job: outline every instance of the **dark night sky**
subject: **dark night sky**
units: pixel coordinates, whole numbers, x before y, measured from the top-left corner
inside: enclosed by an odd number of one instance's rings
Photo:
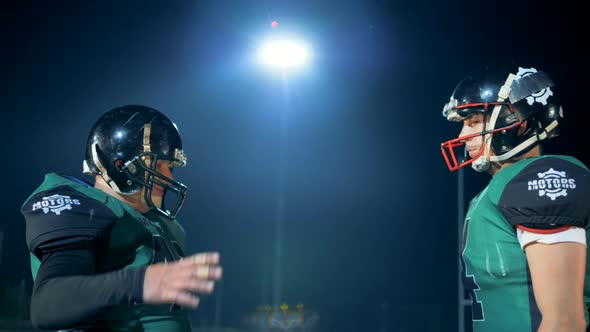
[[[242,314],[272,300],[277,224],[282,224],[281,299],[291,304],[301,301],[318,311],[328,325],[341,331],[377,331],[384,302],[390,304],[392,320],[410,319],[425,324],[438,320],[443,331],[456,329],[456,175],[447,171],[438,146],[458,133],[440,114],[456,83],[472,69],[505,58],[546,71],[560,86],[566,115],[561,137],[547,146],[547,152],[573,154],[590,165],[590,153],[584,145],[582,115],[583,88],[580,20],[563,1],[529,6],[527,1],[495,2],[391,1],[93,1],[25,2],[2,9],[2,157],[1,170],[5,191],[0,229],[5,233],[0,267],[4,281],[30,277],[20,205],[51,170],[80,176],[86,133],[98,115],[121,104],[145,104],[161,110],[179,125],[190,164],[175,174],[191,191],[180,218],[188,233],[191,251],[220,250],[224,268],[222,323],[236,327]],[[314,47],[314,63],[307,71],[290,75],[286,81],[251,64],[251,56],[262,35],[289,31],[305,36]],[[466,195],[473,196],[489,179],[468,169]],[[193,315],[197,321],[211,321],[216,299],[205,299],[202,310]],[[279,20],[279,32],[269,29],[271,19]]]

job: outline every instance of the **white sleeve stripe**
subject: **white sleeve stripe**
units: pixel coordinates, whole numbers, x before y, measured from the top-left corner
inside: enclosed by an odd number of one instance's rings
[[[517,228],[517,236],[520,244],[522,248],[531,243],[537,242],[547,244],[551,244],[563,242],[576,242],[581,244],[586,245],[586,233],[585,229],[577,227],[570,227],[572,228],[563,231],[549,234],[543,234],[535,233],[524,230]]]

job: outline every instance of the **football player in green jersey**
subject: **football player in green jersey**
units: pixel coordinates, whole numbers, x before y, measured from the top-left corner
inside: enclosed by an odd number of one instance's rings
[[[44,181],[24,203],[21,210],[26,220],[26,239],[31,255],[31,266],[34,282],[31,304],[31,318],[33,325],[42,329],[81,331],[144,331],[187,332],[191,330],[186,308],[198,307],[200,294],[211,293],[222,274],[219,253],[209,252],[186,256],[186,236],[176,217],[186,198],[187,187],[173,178],[172,168],[186,165],[186,160],[177,126],[158,110],[139,105],[128,105],[113,109],[100,117],[91,130],[87,141],[83,172],[95,178],[93,184],[69,175],[48,173]],[[172,205],[170,209],[164,206],[164,195],[170,195]]]
[[[470,202],[464,225],[461,262],[463,270],[463,284],[471,296],[473,330],[479,332],[526,331],[585,331],[588,318],[587,311],[590,300],[589,273],[587,269],[587,236],[590,213],[590,173],[585,165],[574,157],[559,155],[542,155],[540,142],[557,136],[563,113],[555,83],[545,73],[534,68],[511,66],[507,68],[489,67],[469,74],[458,84],[442,113],[447,120],[463,123],[459,137],[441,144],[442,152],[449,169],[453,171],[468,165],[479,172],[488,172],[492,177],[487,187]],[[456,148],[464,148],[465,160],[459,160],[461,154]]]

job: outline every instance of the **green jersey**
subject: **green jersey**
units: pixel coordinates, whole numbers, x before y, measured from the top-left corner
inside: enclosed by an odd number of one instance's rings
[[[120,270],[141,268],[153,263],[177,260],[184,256],[186,241],[184,230],[178,222],[151,212],[143,215],[119,200],[79,180],[49,172],[43,182],[23,204],[22,212],[26,220],[27,243],[30,251],[32,276],[36,279],[44,255],[78,246],[82,243],[91,242],[94,249],[94,274],[98,275]],[[190,331],[190,324],[185,310],[175,305],[150,305],[141,303],[141,298],[131,303],[110,305],[100,309],[91,319],[76,327],[79,330],[136,331],[150,331],[183,332]],[[86,301],[82,299],[77,299],[66,305],[76,305],[75,301]],[[135,285],[141,289],[144,285]]]
[[[516,225],[525,225],[529,228],[541,229],[554,228],[566,225],[585,228],[588,235],[590,212],[590,174],[584,165],[573,157],[559,156],[543,156],[522,160],[498,172],[483,191],[478,194],[470,203],[464,225],[462,258],[464,287],[471,297],[473,328],[474,332],[537,331],[542,317],[535,300],[526,256],[517,238]],[[590,300],[590,270],[587,269],[584,292],[586,309]]]

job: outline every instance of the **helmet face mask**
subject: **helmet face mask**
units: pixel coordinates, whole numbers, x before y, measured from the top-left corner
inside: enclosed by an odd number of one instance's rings
[[[139,189],[145,188],[143,195],[146,202],[150,208],[170,218],[174,219],[182,207],[187,193],[187,186],[157,171],[158,155],[154,153],[142,153],[123,164],[121,171],[134,183],[139,185]],[[159,207],[152,201],[152,193],[155,184],[164,189],[164,194],[169,193],[176,193],[176,198],[172,207],[169,211],[163,207]],[[186,163],[186,158],[182,153],[182,159],[168,162],[169,167],[182,166]]]
[[[535,69],[517,68],[486,69],[469,75],[458,84],[449,101],[444,107],[442,114],[448,121],[463,122],[475,113],[484,113],[484,125],[481,131],[453,139],[441,144],[441,151],[449,169],[453,171],[470,164],[478,172],[487,171],[492,163],[500,164],[505,161],[515,158],[529,151],[545,139],[557,136],[558,119],[562,117],[561,108],[553,90],[554,84],[546,74]],[[466,141],[478,136],[482,136],[482,143],[478,155],[467,160],[467,151],[463,159],[456,158],[461,155],[453,150],[465,145]],[[550,120],[538,121],[539,118]]]
[[[86,147],[86,158],[84,162],[84,173],[90,175],[100,175],[115,192],[122,195],[130,195],[138,192],[145,188],[143,193],[144,199],[149,208],[169,218],[175,218],[183,205],[187,192],[187,187],[183,184],[166,176],[157,170],[158,161],[163,160],[167,161],[169,167],[178,167],[186,165],[186,157],[183,151],[180,136],[176,125],[160,112],[149,107],[137,105],[129,105],[116,108],[106,113],[97,120],[90,132]],[[177,195],[171,210],[167,210],[164,206],[158,207],[153,201],[152,196],[154,184],[164,189],[163,195],[170,193]]]
[[[441,144],[441,151],[449,169],[453,171],[466,166],[470,164],[475,163],[473,167],[477,169],[488,168],[490,165],[480,158],[484,155],[485,149],[485,138],[495,133],[500,133],[498,135],[514,135],[517,129],[522,123],[513,109],[511,103],[499,102],[491,102],[489,103],[474,103],[466,104],[452,108],[447,111],[448,116],[459,120],[452,120],[456,122],[466,120],[471,116],[478,113],[482,113],[482,120],[483,126],[481,131],[461,136],[450,140]],[[455,150],[465,146],[466,141],[477,137],[482,136],[482,141],[477,155],[469,159],[466,158],[467,153],[466,149],[463,154],[463,160],[459,163]],[[488,121],[492,111],[491,109],[499,109],[501,113],[509,113],[500,119],[509,119],[508,123],[497,121],[494,129],[490,129],[485,126],[489,125]]]

